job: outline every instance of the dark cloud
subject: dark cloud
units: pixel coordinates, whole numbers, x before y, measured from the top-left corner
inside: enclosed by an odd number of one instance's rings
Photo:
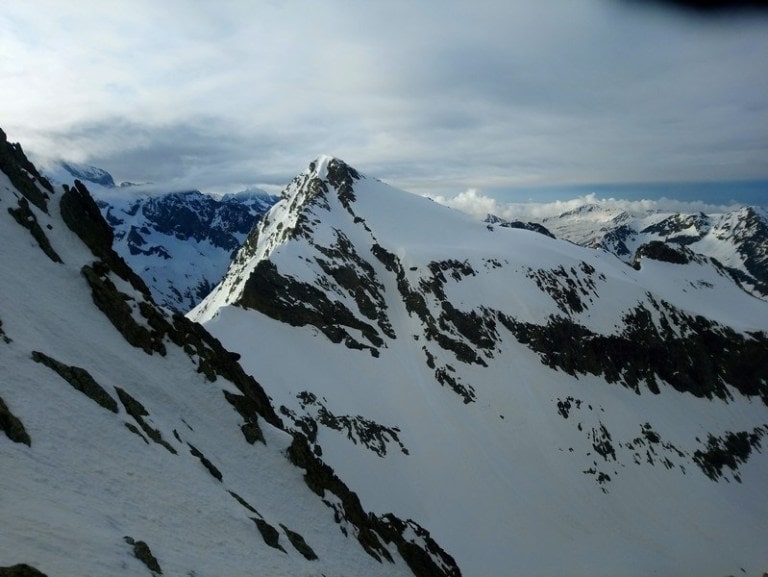
[[[234,190],[251,185],[284,185],[298,170],[293,161],[280,158],[280,154],[290,143],[279,140],[275,135],[243,134],[234,124],[211,117],[195,117],[185,121],[156,125],[116,117],[100,121],[73,125],[65,131],[48,132],[41,135],[69,156],[67,151],[78,160],[83,159],[112,173],[118,182],[126,180],[139,183],[164,183],[177,188],[201,188],[205,190]]]
[[[633,4],[648,4],[668,7],[680,10],[680,9],[692,12],[701,15],[721,17],[746,11],[750,12],[768,11],[768,0],[620,0]]]

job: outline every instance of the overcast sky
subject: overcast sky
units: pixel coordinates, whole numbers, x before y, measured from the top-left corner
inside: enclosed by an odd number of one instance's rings
[[[412,191],[452,195],[470,188],[485,191],[518,186],[677,180],[696,181],[768,178],[768,17],[763,13],[705,15],[628,0],[164,0],[3,0],[0,4],[0,127],[37,157],[54,156],[104,167],[119,180],[173,182],[212,191],[238,190],[248,185],[282,185],[319,154],[334,154],[368,174]]]

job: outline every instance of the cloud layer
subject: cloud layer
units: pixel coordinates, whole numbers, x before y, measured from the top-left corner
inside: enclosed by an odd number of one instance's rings
[[[431,197],[435,201],[483,220],[487,215],[494,215],[510,221],[520,220],[537,222],[544,218],[555,217],[588,204],[598,205],[605,210],[623,211],[633,215],[641,215],[651,212],[719,214],[739,209],[740,204],[716,204],[699,201],[684,201],[666,198],[633,200],[601,197],[594,192],[561,200],[545,202],[504,202],[481,193],[475,189],[470,189],[452,197],[440,196]]]
[[[752,13],[710,18],[624,0],[519,0],[354,2],[350,0],[296,0],[196,2],[169,0],[163,2],[103,0],[83,8],[56,0],[4,3],[0,10],[0,125],[38,156],[60,156],[105,167],[119,180],[198,182],[197,187],[224,190],[250,185],[282,184],[319,153],[338,155],[362,170],[410,190],[454,195],[471,187],[486,189],[529,184],[768,178],[768,18]]]

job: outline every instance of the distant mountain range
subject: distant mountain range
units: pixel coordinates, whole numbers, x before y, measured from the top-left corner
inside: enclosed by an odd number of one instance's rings
[[[662,242],[678,251],[685,249],[714,259],[746,292],[768,300],[768,213],[765,208],[745,206],[733,211],[720,214],[688,213],[675,213],[656,211],[635,212],[607,207],[600,204],[586,203],[579,207],[556,216],[543,218],[534,223],[524,223],[529,227],[544,227],[540,231],[591,248],[607,250],[626,262],[635,264],[638,250],[646,244]],[[523,223],[510,223],[490,214],[486,222],[504,226],[522,226]]]
[[[179,192],[143,192],[140,187],[133,186],[116,188],[112,175],[100,168],[62,163],[48,173],[53,182],[70,183],[76,178],[86,183],[93,194],[103,215],[115,232],[114,248],[144,280],[156,302],[174,311],[184,313],[199,303],[222,278],[234,254],[260,216],[276,202],[277,198],[257,189],[217,197],[194,190]]]

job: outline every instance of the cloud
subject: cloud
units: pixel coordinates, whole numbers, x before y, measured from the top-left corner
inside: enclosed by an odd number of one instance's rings
[[[0,14],[1,123],[10,137],[41,156],[65,155],[103,166],[127,180],[202,179],[201,185],[219,188],[289,178],[319,153],[338,155],[361,170],[407,189],[454,196],[462,191],[528,184],[751,178],[768,177],[768,60],[755,56],[768,53],[768,20],[760,16],[703,19],[634,6],[630,1],[591,0],[515,1],[371,2],[288,0],[203,3],[102,0],[85,11],[70,2],[6,2]]]

